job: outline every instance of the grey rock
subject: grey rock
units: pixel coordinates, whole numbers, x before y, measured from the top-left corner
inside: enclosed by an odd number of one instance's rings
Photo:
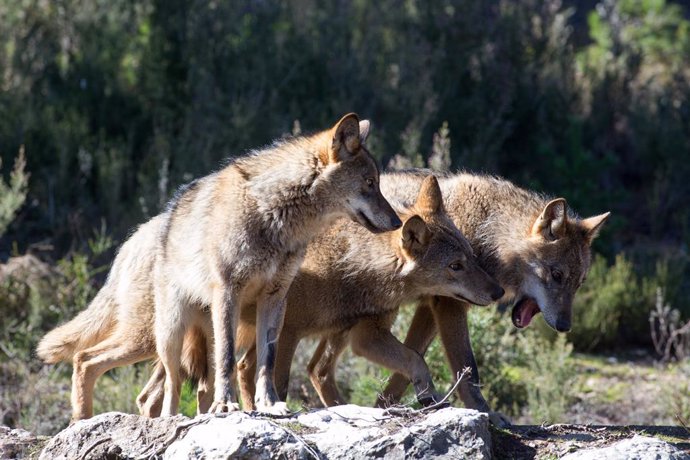
[[[657,438],[639,435],[635,435],[633,438],[622,440],[606,447],[598,448],[584,449],[564,456],[561,460],[673,460],[690,459],[690,454],[684,452],[668,443]]]
[[[13,429],[4,426],[0,426],[0,459],[17,459],[30,458],[39,452],[41,447],[46,443],[49,438],[42,436],[36,436],[29,432],[21,429]]]
[[[267,416],[237,412],[222,416],[206,415],[191,419],[182,416],[153,419],[117,413],[104,414],[74,424],[61,432],[51,440],[41,454],[41,458],[141,458],[155,454],[167,458],[244,458],[263,459],[286,458],[302,459],[315,458],[341,459],[362,458],[452,458],[487,459],[491,457],[491,446],[488,415],[467,409],[448,408],[426,413],[408,411],[394,416],[381,409],[345,405],[301,414],[288,418],[272,418]]]
[[[79,421],[59,433],[51,439],[41,453],[40,459],[71,459],[130,458],[147,457],[155,453],[175,430],[177,425],[190,419],[182,416],[154,419],[128,414],[112,412],[98,415],[90,419]]]

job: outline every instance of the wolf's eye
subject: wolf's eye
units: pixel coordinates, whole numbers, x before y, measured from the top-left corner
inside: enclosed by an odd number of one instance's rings
[[[366,181],[367,186],[369,187],[373,187],[374,185],[374,180],[371,178],[367,178]]]
[[[563,278],[563,274],[560,270],[556,269],[552,269],[551,272],[552,277],[554,280],[555,281],[560,284],[562,282]]]
[[[463,267],[462,266],[459,262],[457,262],[450,264],[450,266],[451,270],[456,271],[458,271],[462,270]]]

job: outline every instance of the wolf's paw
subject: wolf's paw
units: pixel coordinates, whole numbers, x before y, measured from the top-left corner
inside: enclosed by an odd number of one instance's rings
[[[509,428],[512,424],[510,420],[506,416],[499,412],[490,411],[489,414],[490,423],[499,428]]]
[[[240,410],[240,404],[227,401],[214,401],[209,410],[209,413],[217,414],[234,412]]]
[[[270,405],[264,403],[258,402],[255,404],[257,412],[268,413],[268,414],[280,416],[288,415],[292,412],[288,408],[286,402],[276,402]]]

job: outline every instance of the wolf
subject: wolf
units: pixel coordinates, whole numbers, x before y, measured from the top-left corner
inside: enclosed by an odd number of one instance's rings
[[[324,404],[329,406],[344,402],[335,384],[334,372],[338,356],[349,340],[355,353],[404,375],[413,381],[418,400],[425,406],[439,401],[428,367],[420,355],[403,346],[389,331],[401,303],[426,295],[443,295],[480,305],[487,305],[503,296],[504,291],[478,264],[469,244],[446,214],[437,178],[430,175],[421,182],[414,202],[403,208],[396,208],[404,223],[400,230],[380,235],[367,233],[350,222],[342,220],[317,237],[308,247],[304,261],[288,292],[286,314],[278,343],[275,376],[279,397],[285,398],[292,358],[299,341],[306,336],[328,336],[331,347],[324,351],[329,358],[323,366],[310,365],[310,376]],[[256,359],[254,315],[248,310],[241,315],[237,347],[249,349],[238,363],[240,388],[244,408],[253,408],[254,382]],[[137,400],[142,413],[150,416],[159,411],[163,373],[160,365]],[[195,375],[196,379],[204,380],[204,375]]]
[[[444,176],[439,179],[446,209],[452,220],[468,239],[481,265],[506,290],[499,303],[511,305],[511,321],[517,329],[527,327],[535,315],[541,313],[549,326],[559,332],[571,330],[573,296],[585,280],[591,261],[591,245],[609,216],[609,212],[587,218],[579,218],[563,198],[551,198],[519,187],[506,180],[496,177],[463,172]],[[439,334],[452,371],[456,375],[468,366],[472,371],[470,378],[459,383],[457,392],[466,407],[489,413],[493,422],[502,426],[510,423],[505,417],[491,411],[479,388],[479,376],[468,333],[467,312],[471,303],[459,299],[437,296],[426,296],[420,300],[404,342],[406,346],[423,356],[435,336]],[[413,191],[424,178],[422,170],[382,174],[381,191],[395,205],[410,203],[414,198]],[[407,376],[395,373],[379,397],[378,406],[384,406],[399,401],[409,383]]]
[[[163,416],[177,413],[180,388],[179,369],[184,339],[197,333],[209,324],[205,317],[211,312],[211,330],[203,330],[203,338],[213,338],[212,353],[205,353],[204,369],[215,391],[211,410],[217,412],[238,410],[232,382],[235,370],[234,341],[237,319],[244,305],[255,305],[259,363],[257,377],[256,406],[267,412],[286,413],[288,408],[277,399],[273,381],[275,348],[284,316],[285,294],[304,256],[307,243],[322,230],[340,217],[348,217],[372,232],[387,232],[398,228],[403,224],[379,190],[379,170],[364,144],[371,124],[349,113],[331,128],[314,135],[280,141],[267,148],[237,159],[219,171],[191,183],[179,192],[162,215],[145,225],[131,238],[146,244],[134,245],[141,260],[149,263],[148,280],[130,279],[127,274],[118,271],[112,286],[107,283],[86,311],[72,321],[47,334],[38,346],[38,353],[47,363],[72,358],[74,363],[73,419],[89,418],[92,412],[93,381],[108,368],[146,358],[152,349],[129,341],[128,332],[118,327],[129,309],[142,304],[153,305],[154,352],[160,357],[166,372]],[[152,287],[148,294],[142,294],[130,304],[122,303],[123,291],[141,286]],[[128,252],[121,251],[117,258],[127,259]],[[158,223],[158,231],[148,231]]]

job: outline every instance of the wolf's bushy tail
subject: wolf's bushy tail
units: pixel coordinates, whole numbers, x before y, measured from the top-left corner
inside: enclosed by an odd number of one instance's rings
[[[105,287],[100,290],[87,309],[81,312],[72,320],[52,330],[43,337],[37,347],[37,354],[44,362],[52,364],[62,361],[72,360],[75,353],[79,350],[87,348],[98,342],[106,333],[110,331],[115,320],[116,309],[114,305],[114,301],[107,288]]]

